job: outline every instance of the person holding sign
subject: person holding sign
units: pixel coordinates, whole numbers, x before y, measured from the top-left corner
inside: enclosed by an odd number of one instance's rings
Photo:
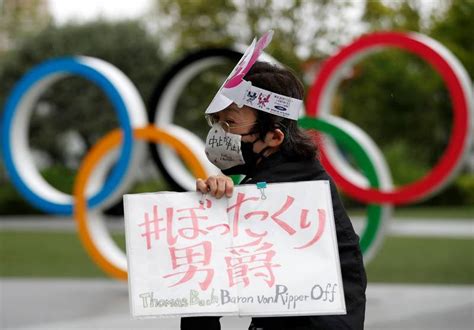
[[[272,30],[257,41],[253,42],[216,95],[206,111],[206,118],[211,128],[206,140],[206,154],[210,161],[222,170],[222,175],[211,176],[206,179],[197,179],[196,185],[198,191],[219,198],[232,196],[234,185],[229,175],[240,174],[246,175],[242,182],[247,184],[261,182],[272,183],[317,180],[330,180],[331,192],[347,315],[337,315],[278,317],[267,317],[253,318],[249,329],[277,330],[282,329],[363,329],[364,323],[366,299],[366,277],[358,238],[342,204],[334,184],[317,159],[317,150],[311,139],[296,125],[304,94],[303,86],[290,70],[256,60],[271,40]],[[181,319],[181,329],[220,329],[219,317],[187,317]],[[298,276],[297,269],[294,276]]]

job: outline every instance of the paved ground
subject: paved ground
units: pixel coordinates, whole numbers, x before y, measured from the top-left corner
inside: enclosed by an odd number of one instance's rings
[[[179,329],[179,319],[175,318],[161,319],[131,320],[129,314],[127,285],[111,280],[76,280],[54,279],[40,280],[0,279],[1,292],[0,329],[105,329]],[[366,329],[453,329],[471,329],[474,324],[474,286],[423,286],[370,284],[367,291],[368,300],[366,318]],[[247,329],[250,318],[226,317],[221,320],[222,329]]]

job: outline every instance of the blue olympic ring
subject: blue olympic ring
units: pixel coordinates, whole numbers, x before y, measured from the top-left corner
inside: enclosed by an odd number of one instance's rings
[[[1,131],[1,146],[4,154],[5,166],[12,182],[23,196],[34,205],[45,212],[58,214],[71,215],[73,211],[73,203],[62,204],[51,202],[40,197],[27,186],[17,170],[12,155],[10,129],[16,112],[21,101],[32,88],[47,77],[56,74],[77,74],[98,85],[105,93],[112,104],[118,116],[119,123],[123,133],[123,144],[118,161],[100,191],[88,200],[89,207],[93,207],[101,203],[116,189],[127,170],[131,159],[133,142],[133,132],[130,119],[125,102],[120,93],[107,77],[100,72],[84,63],[79,58],[67,57],[47,61],[35,67],[29,72],[17,83],[7,101],[0,125]]]

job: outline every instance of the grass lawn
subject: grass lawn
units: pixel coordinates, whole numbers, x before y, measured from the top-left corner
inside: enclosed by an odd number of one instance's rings
[[[367,268],[369,282],[416,283],[474,284],[474,261],[472,253],[474,249],[474,240],[462,239],[453,239],[398,237],[387,237],[382,248]],[[53,233],[9,231],[0,231],[0,277],[105,277],[106,275],[91,261],[82,247],[75,233]],[[116,235],[114,238],[124,247],[124,235]]]
[[[82,246],[76,233],[42,232],[0,231],[0,276],[41,277],[104,277],[105,275],[91,260]]]
[[[427,207],[418,206],[414,207],[394,207],[393,216],[401,220],[405,218],[414,219],[418,218],[421,219],[433,220],[442,219],[469,220],[474,220],[474,207],[467,206],[457,207]],[[348,213],[352,216],[366,216],[366,209],[364,208],[362,209],[348,209]]]
[[[376,256],[370,263],[367,268],[368,280],[372,282],[417,283],[474,284],[474,260],[473,256],[474,248],[474,240],[466,239],[431,238],[401,237],[386,237],[381,248]]]

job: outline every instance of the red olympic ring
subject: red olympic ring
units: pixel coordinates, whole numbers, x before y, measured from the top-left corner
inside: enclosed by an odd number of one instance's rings
[[[385,192],[375,189],[358,187],[341,176],[330,162],[323,148],[321,148],[322,162],[329,173],[344,191],[356,199],[365,202],[403,204],[418,200],[435,191],[447,178],[460,162],[465,144],[468,143],[469,120],[468,111],[468,102],[460,81],[450,64],[436,51],[418,39],[418,35],[388,32],[381,32],[361,37],[353,43],[343,49],[336,55],[328,59],[323,65],[308,93],[306,108],[309,115],[317,117],[321,110],[320,103],[323,97],[323,93],[331,77],[345,62],[356,54],[371,48],[392,46],[404,49],[418,55],[432,65],[441,76],[447,86],[453,107],[453,120],[452,131],[448,146],[441,158],[432,170],[419,180],[413,183],[402,186],[390,192]]]

